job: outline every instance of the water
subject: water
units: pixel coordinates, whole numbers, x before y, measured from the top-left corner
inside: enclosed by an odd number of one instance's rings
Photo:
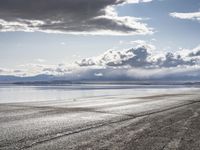
[[[181,86],[154,86],[146,85],[148,86],[140,85],[118,85],[106,84],[102,85],[98,84],[83,84],[79,85],[77,84],[75,85],[66,85],[58,86],[54,85],[44,86],[27,86],[5,85],[0,85],[0,103],[26,102],[43,101],[73,101],[77,100],[93,98],[94,99],[114,97],[123,98],[129,96],[135,97],[152,95],[166,93],[180,92],[191,90],[195,90],[195,88],[188,88]]]

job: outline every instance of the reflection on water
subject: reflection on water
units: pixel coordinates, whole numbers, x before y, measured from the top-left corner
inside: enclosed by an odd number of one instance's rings
[[[180,86],[165,86],[157,85],[159,86],[145,85],[120,85],[114,84],[116,85],[109,84],[105,85],[95,84],[79,84],[81,85],[75,84],[77,85],[73,85],[51,86],[22,86],[4,85],[0,85],[0,103],[22,102],[41,101],[53,101],[64,100],[68,101],[75,100],[80,99],[78,100],[89,98],[101,98],[111,96],[123,97],[130,96],[136,97],[140,96],[144,96],[156,94],[177,92],[177,90],[181,92],[183,90],[192,90],[192,88],[187,88]]]

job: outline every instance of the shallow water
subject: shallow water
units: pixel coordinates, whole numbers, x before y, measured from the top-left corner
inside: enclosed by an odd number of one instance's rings
[[[189,88],[182,86],[165,86],[157,85],[159,86],[147,85],[125,85],[127,84],[120,85],[114,84],[116,85],[108,84],[77,84],[75,85],[66,85],[58,86],[54,85],[42,86],[32,86],[4,85],[0,85],[0,103],[26,102],[41,101],[74,101],[84,99],[92,98],[94,99],[114,97],[123,98],[129,96],[135,97],[142,96],[146,96],[158,94],[165,94],[169,93],[170,94],[178,91],[183,92],[184,90],[189,91],[196,90],[196,88]]]

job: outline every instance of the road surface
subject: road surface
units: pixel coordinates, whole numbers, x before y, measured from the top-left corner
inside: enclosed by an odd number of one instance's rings
[[[125,97],[114,96],[96,97],[89,97],[85,99],[74,99],[70,101],[61,100],[59,101],[52,101],[0,104],[0,149],[3,150],[21,149],[40,150],[62,150],[66,149],[85,150],[85,149],[92,150],[104,149],[123,150],[167,150],[171,149],[188,150],[200,150],[200,93],[197,89],[193,91],[166,93],[164,93],[138,97],[129,95]]]

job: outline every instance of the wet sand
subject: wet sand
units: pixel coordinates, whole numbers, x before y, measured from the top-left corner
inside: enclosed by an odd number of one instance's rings
[[[91,97],[83,100],[63,101],[51,101],[24,103],[18,103],[0,104],[0,149],[34,149],[42,150],[81,149],[90,149],[95,150],[99,149],[136,150],[163,150],[174,149],[187,150],[189,149],[200,150],[200,94],[198,90],[181,93],[182,92],[175,92],[171,94],[160,94],[141,97],[128,96],[123,98],[121,97],[108,96],[94,99]]]

